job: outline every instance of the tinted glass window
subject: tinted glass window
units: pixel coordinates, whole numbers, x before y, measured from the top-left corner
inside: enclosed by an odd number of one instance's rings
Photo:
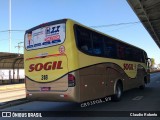
[[[104,43],[104,49],[105,57],[113,58],[117,58],[117,53],[116,46],[116,42],[111,39],[112,38],[106,37],[105,36]]]
[[[103,39],[102,35],[98,34],[94,32],[92,33],[93,47],[93,54],[100,56],[104,55],[103,54],[103,50],[104,52],[103,47]]]
[[[139,62],[144,62],[143,53],[141,50],[135,49],[133,51],[132,57],[133,56],[134,61]]]
[[[77,25],[75,25],[75,35],[77,43],[78,48],[83,52],[86,53],[90,54],[88,55],[99,56],[109,58],[119,59],[131,61],[141,62],[145,62],[144,54],[142,50],[136,48],[122,42],[116,40],[110,37],[106,36],[103,35],[91,30],[85,28]],[[146,54],[145,56],[147,56]]]
[[[133,61],[133,56],[131,47],[126,47],[125,50],[125,59],[128,60]]]
[[[145,62],[144,59],[143,51],[140,50],[139,52],[140,56],[139,54],[140,62]]]
[[[125,49],[123,45],[122,44],[118,44],[117,47],[117,55],[118,59],[125,59]]]
[[[76,26],[76,36],[77,34],[76,38],[77,36],[78,47],[83,51],[88,53],[92,53],[92,45],[91,36],[91,32],[88,30],[84,28],[78,26],[77,28]]]

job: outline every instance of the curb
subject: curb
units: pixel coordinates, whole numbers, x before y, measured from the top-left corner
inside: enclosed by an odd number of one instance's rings
[[[13,106],[22,104],[30,102],[28,99],[24,98],[22,99],[20,99],[8,102],[5,103],[0,105],[0,110],[8,107],[12,107]]]

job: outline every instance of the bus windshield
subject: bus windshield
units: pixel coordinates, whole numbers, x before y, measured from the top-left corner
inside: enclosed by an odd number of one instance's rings
[[[56,45],[58,45],[64,42],[65,38],[65,23],[60,23],[62,24],[58,24],[47,26],[49,25],[41,27],[40,27],[36,29],[32,29],[27,31],[25,35],[25,46],[26,50],[33,50],[41,48],[44,48]]]

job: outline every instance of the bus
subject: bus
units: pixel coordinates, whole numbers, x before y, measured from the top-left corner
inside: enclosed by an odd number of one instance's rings
[[[50,101],[63,101],[78,102],[78,103],[105,97],[106,96],[112,96],[111,99],[118,102],[121,98],[124,91],[137,87],[144,88],[146,84],[150,82],[150,79],[148,65],[148,59],[147,55],[145,51],[139,48],[122,41],[93,29],[85,26],[73,20],[69,19],[62,19],[42,24],[41,24],[26,31],[24,38],[24,47],[25,45],[24,54],[25,80],[26,88],[26,95],[29,100]]]

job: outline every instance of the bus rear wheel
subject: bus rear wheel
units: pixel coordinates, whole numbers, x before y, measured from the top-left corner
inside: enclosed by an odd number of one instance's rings
[[[116,102],[121,100],[122,94],[123,93],[122,86],[120,82],[119,81],[116,85],[115,93],[112,97],[112,101],[116,101]]]

